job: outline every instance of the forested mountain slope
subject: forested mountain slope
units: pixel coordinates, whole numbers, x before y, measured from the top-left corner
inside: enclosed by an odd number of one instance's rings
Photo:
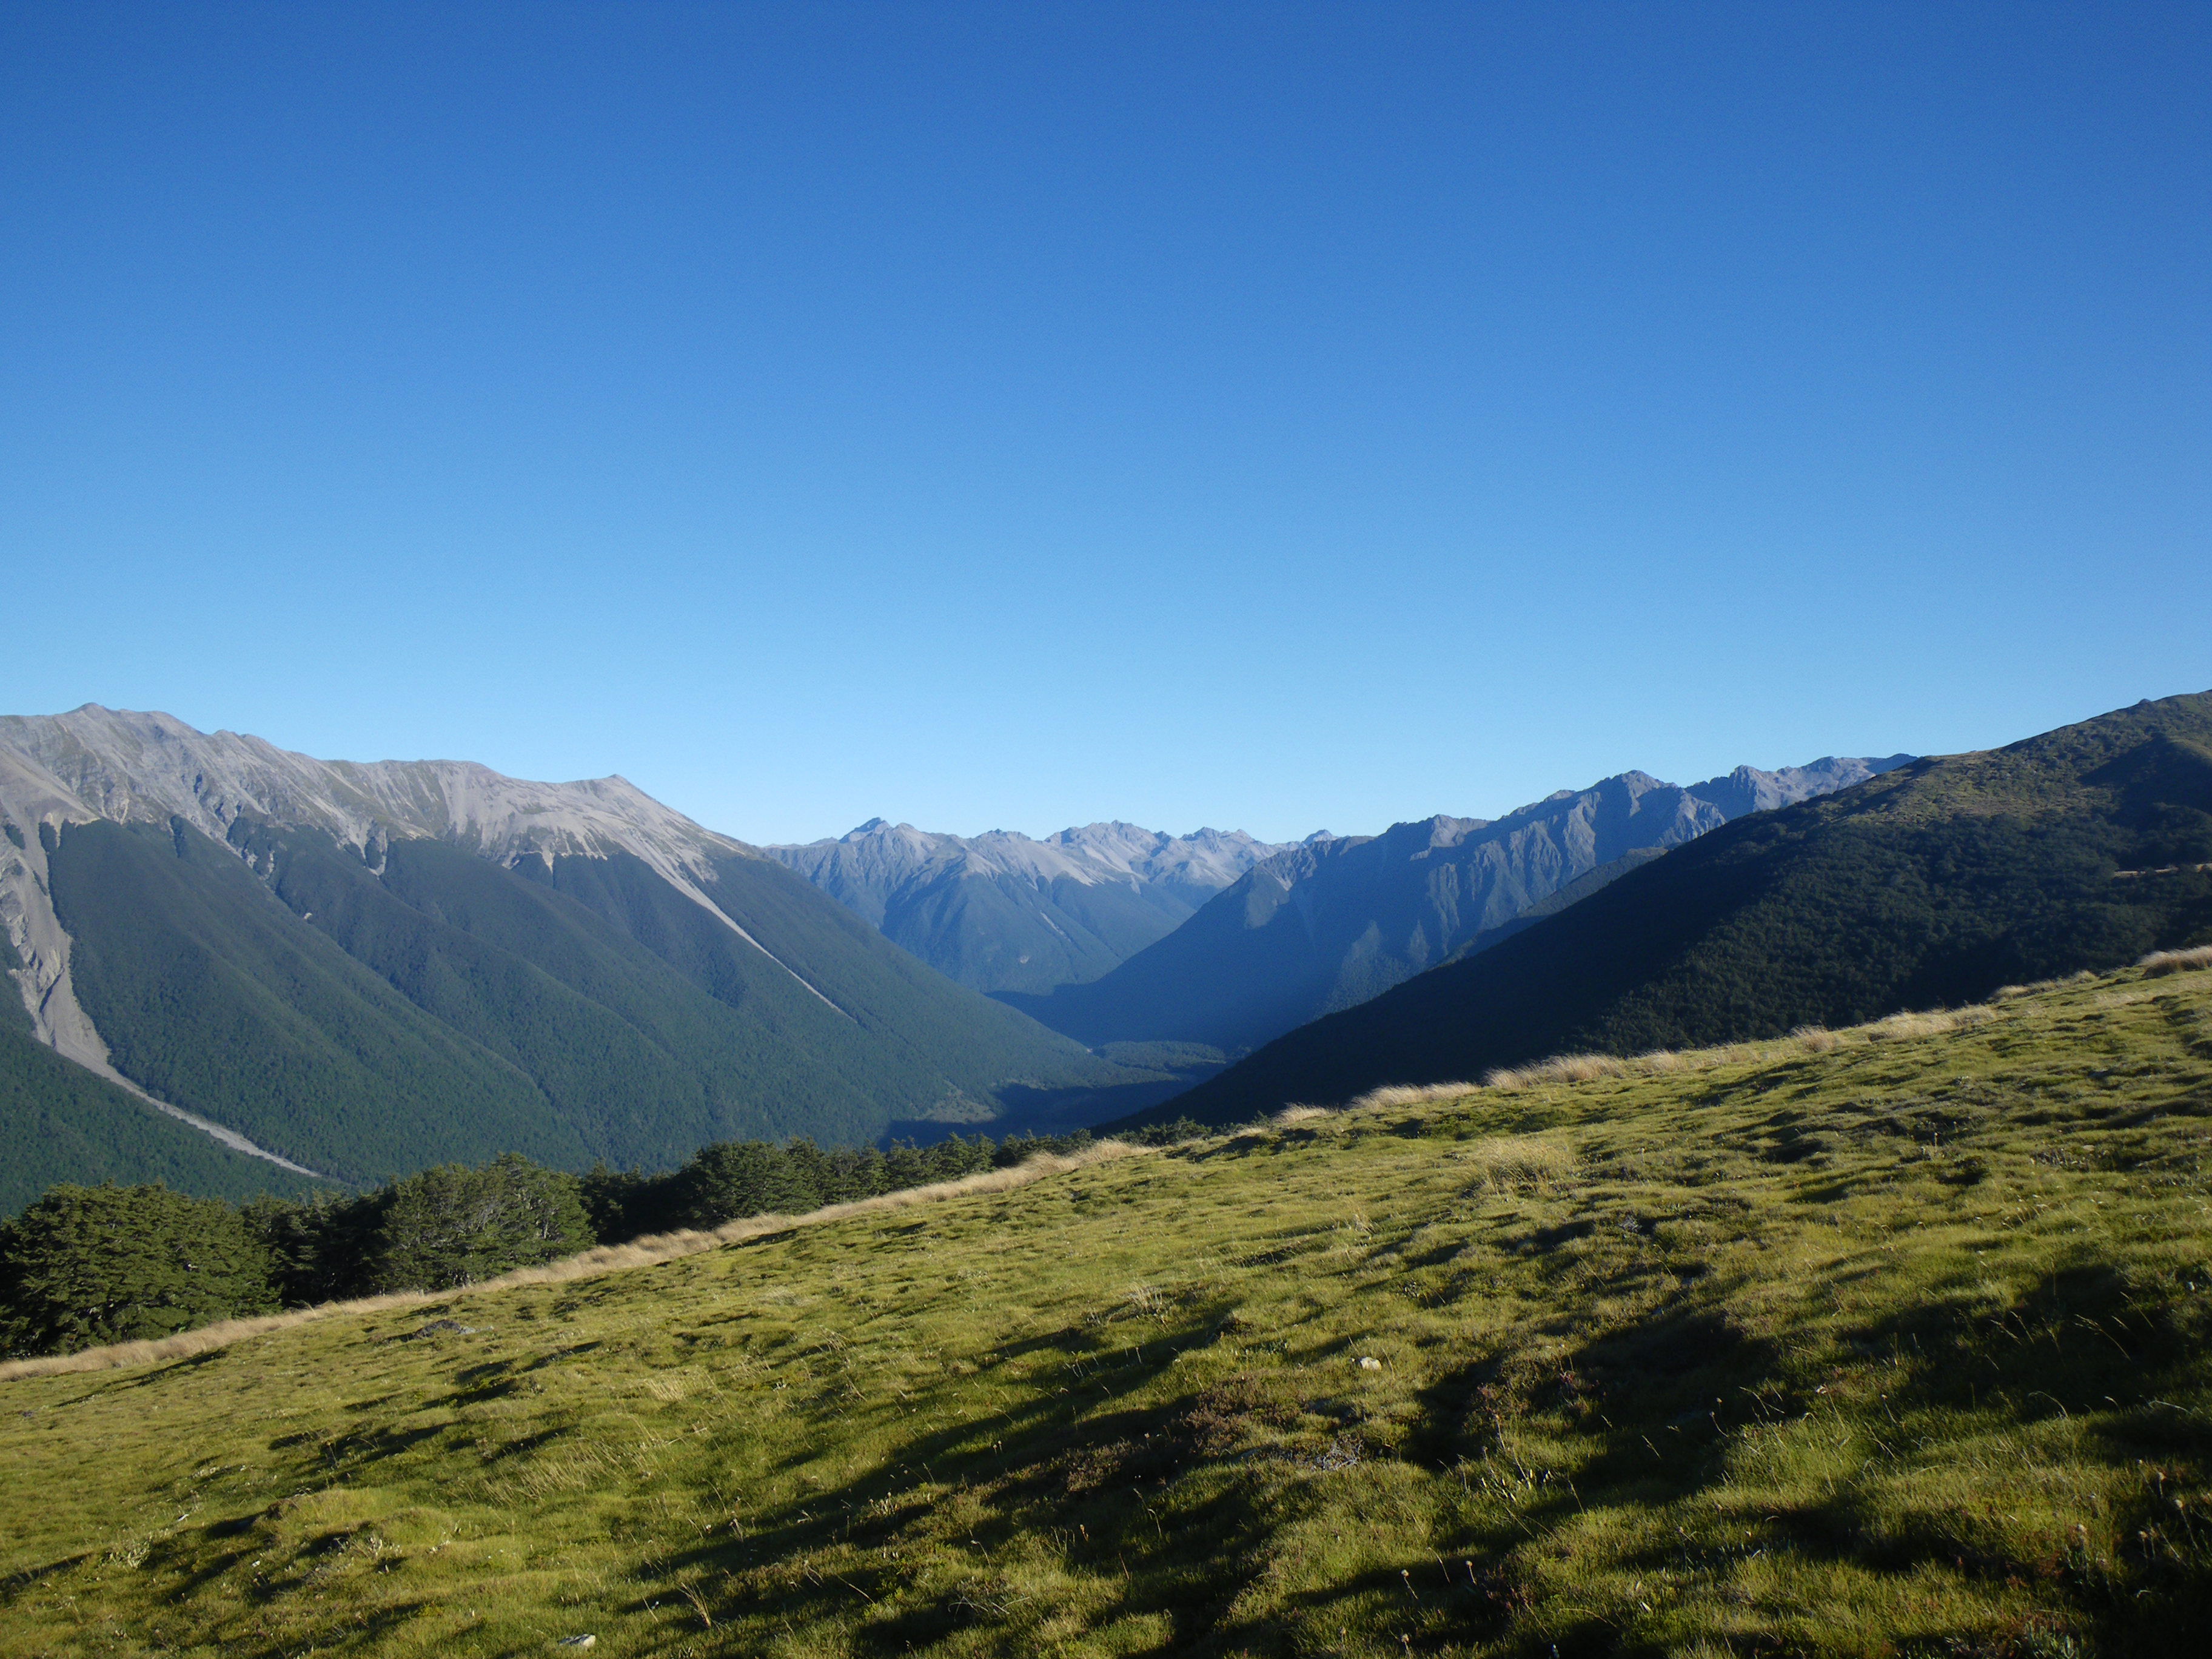
[[[2212,693],[2144,703],[1996,750],[1923,760],[1833,795],[1738,820],[1624,876],[1596,894],[1480,954],[1425,974],[1379,998],[1291,1032],[1162,1109],[1226,1122],[1297,1099],[1339,1100],[1382,1084],[1463,1078],[1547,1054],[1585,1048],[1616,1054],[1771,1036],[1805,1024],[1843,1024],[1983,996],[2004,983],[2117,965],[2148,951],[2212,939]]]
[[[1579,791],[1563,791],[1496,821],[1441,817],[1395,826],[1380,836],[1314,840],[1265,860],[1171,934],[1097,980],[1036,998],[1006,993],[1001,999],[1085,1042],[1161,1039],[1203,1043],[1231,1052],[1257,1045],[1322,1014],[1362,1002],[1499,933],[1531,906],[1621,860],[1685,843],[1734,817],[1849,785],[1905,763],[1899,755],[1882,760],[1832,758],[1773,773],[1749,768],[1686,789],[1633,771]]]
[[[925,962],[958,981],[981,991],[1042,992],[1060,984],[1090,981],[1166,934],[1258,861],[1284,849],[1242,833],[1202,830],[1177,837],[1120,822],[1071,828],[1039,840],[1007,830],[967,837],[927,832],[878,818],[836,840],[763,848]]]
[[[0,720],[0,912],[35,1036],[58,1054],[130,1082],[314,1170],[357,1182],[512,1149],[558,1165],[675,1164],[705,1140],[806,1133],[829,1141],[870,1140],[900,1119],[989,1120],[1004,1085],[1060,1088],[1133,1076],[926,968],[772,860],[685,820],[617,779],[573,785],[526,784],[463,763],[329,764],[230,733],[203,734],[166,717],[88,708],[59,718]],[[90,1180],[123,1169],[70,1170]]]
[[[263,1193],[301,1196],[319,1184],[221,1144],[205,1133],[154,1109],[115,1085],[63,1056],[34,1037],[28,1013],[13,994],[0,995],[0,1137],[4,1137],[4,1155],[0,1155],[0,1217],[12,1215],[58,1182],[83,1182],[93,1176],[128,1183],[165,1182],[181,1190],[239,1200]],[[0,966],[12,967],[3,940],[0,940]]]

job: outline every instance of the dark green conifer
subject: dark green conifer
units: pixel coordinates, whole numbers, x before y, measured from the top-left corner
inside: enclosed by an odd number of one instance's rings
[[[480,1170],[450,1164],[432,1169],[394,1184],[381,1219],[372,1285],[379,1291],[452,1289],[587,1249],[593,1240],[576,1176],[540,1167],[520,1155],[510,1152]]]
[[[229,1204],[197,1200],[161,1186],[57,1186],[18,1217],[0,1225],[0,1344],[10,1355],[62,1352],[118,1341],[161,1337],[216,1320],[276,1310],[269,1253]]]

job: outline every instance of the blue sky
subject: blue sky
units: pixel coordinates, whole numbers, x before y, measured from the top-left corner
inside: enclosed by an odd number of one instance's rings
[[[2192,5],[301,5],[0,6],[0,710],[150,707],[332,757],[465,756],[529,777],[622,774],[714,826],[757,841],[832,835],[874,813],[964,832],[1126,817],[1158,827],[1358,831],[1439,811],[1485,815],[1633,766],[1681,781],[1836,752],[1945,751],[2000,743],[2142,697],[2212,686],[2212,9]]]

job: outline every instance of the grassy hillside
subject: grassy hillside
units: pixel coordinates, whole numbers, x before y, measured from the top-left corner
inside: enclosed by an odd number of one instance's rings
[[[2191,1653],[2212,1615],[2212,972],[2125,971],[1944,1015],[1689,1056],[1545,1067],[1474,1093],[1397,1097],[963,1197],[778,1228],[653,1267],[349,1312],[146,1368],[0,1380],[0,1654],[525,1653],[587,1634],[607,1653],[1910,1654],[1973,1656]]]
[[[2004,984],[2125,963],[2150,950],[2212,939],[2212,693],[2149,702],[1992,751],[1922,761],[1835,795],[1737,820],[1630,873],[1522,933],[1282,1037],[1160,1111],[1227,1123],[1285,1098],[1339,1101],[1386,1083],[1442,1081],[1572,1048],[1626,1053],[1778,1035],[1802,1024],[1847,1024],[1897,1010],[1971,1001]]]

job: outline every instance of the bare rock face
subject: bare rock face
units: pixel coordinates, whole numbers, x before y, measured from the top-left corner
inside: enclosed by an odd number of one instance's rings
[[[280,749],[261,738],[226,731],[205,734],[165,714],[112,710],[91,703],[61,716],[0,717],[0,753],[10,752],[66,791],[76,814],[118,821],[164,821],[173,816],[220,841],[241,813],[319,829],[368,854],[375,841],[392,836],[435,836],[466,842],[496,861],[629,852],[670,879],[711,879],[710,856],[752,853],[745,845],[704,829],[617,776],[564,783],[522,781],[467,761],[330,762]]]
[[[513,779],[473,762],[331,762],[280,749],[262,738],[226,731],[206,734],[164,713],[114,710],[90,703],[61,716],[0,716],[0,753],[28,781],[24,811],[39,822],[166,822],[173,817],[220,842],[241,814],[325,830],[377,868],[392,838],[428,837],[459,842],[499,863],[629,853],[760,949],[702,890],[714,881],[715,856],[760,856],[757,848],[705,829],[617,776],[557,784]]]
[[[15,957],[10,968],[39,1038],[79,1063],[109,1075],[107,1050],[75,999],[69,972],[70,941],[51,902],[47,854],[52,839],[64,823],[88,821],[95,816],[66,784],[27,756],[0,746],[0,928]]]

